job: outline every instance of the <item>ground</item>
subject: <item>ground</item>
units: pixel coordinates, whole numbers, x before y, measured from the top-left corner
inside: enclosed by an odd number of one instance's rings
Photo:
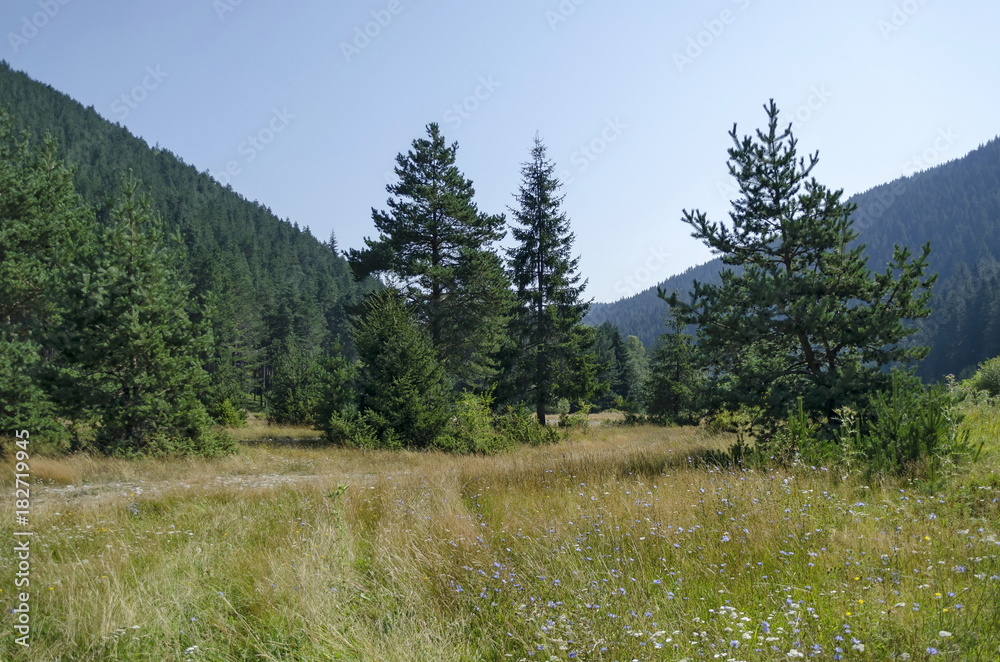
[[[489,457],[458,457],[435,453],[363,452],[296,444],[296,430],[250,429],[240,455],[217,460],[115,460],[82,456],[32,459],[31,650],[22,652],[9,633],[0,644],[2,659],[49,660],[768,660],[804,658],[823,660],[994,660],[1000,658],[1000,541],[1000,483],[993,454],[945,481],[871,481],[824,467],[798,466],[743,472],[706,463],[733,440],[690,428],[601,426],[577,431],[561,443]],[[3,575],[14,577],[14,559],[3,555]],[[0,596],[15,591],[9,580]]]

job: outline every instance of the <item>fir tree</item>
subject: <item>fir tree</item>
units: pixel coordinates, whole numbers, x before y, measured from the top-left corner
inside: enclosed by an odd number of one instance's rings
[[[416,321],[399,294],[390,288],[368,296],[362,313],[356,321],[354,337],[361,365],[358,374],[358,407],[364,426],[373,430],[385,446],[427,447],[433,444],[449,420],[453,401],[451,387],[428,334]]]
[[[267,411],[269,421],[277,424],[308,425],[316,423],[316,414],[322,395],[323,380],[321,358],[317,351],[309,351],[301,347],[294,337],[285,338],[283,350],[276,355],[273,379],[269,392]]]
[[[667,423],[693,423],[697,416],[697,399],[705,386],[697,362],[693,337],[683,332],[683,326],[673,323],[673,330],[659,337],[653,350],[648,372],[642,390],[642,400],[646,414],[656,421]]]
[[[79,265],[74,287],[70,291],[57,345],[65,368],[61,376],[63,404],[80,418],[90,418],[96,426],[96,448],[111,454],[133,455],[196,454],[215,455],[235,450],[230,439],[210,430],[211,421],[198,396],[209,380],[198,359],[207,348],[208,339],[189,314],[189,285],[178,276],[179,252],[166,242],[158,220],[150,211],[147,200],[139,195],[135,178],[126,178],[122,198],[111,212],[111,224],[101,233],[100,248]]]
[[[56,446],[65,439],[65,430],[57,423],[55,407],[42,381],[42,374],[51,355],[47,350],[50,329],[58,322],[60,298],[66,284],[70,265],[87,250],[93,231],[93,213],[73,189],[73,173],[56,156],[55,142],[47,138],[39,151],[33,148],[26,136],[18,139],[13,135],[11,118],[0,112],[0,435],[11,434],[14,430],[27,429],[40,439],[48,438]]]
[[[581,283],[577,268],[579,258],[572,256],[573,235],[569,228],[569,220],[561,210],[563,197],[558,194],[560,184],[554,175],[555,164],[547,159],[544,145],[536,135],[530,160],[522,165],[522,182],[516,198],[519,207],[510,210],[516,225],[511,232],[518,244],[508,251],[511,279],[515,288],[516,306],[511,325],[514,347],[508,378],[518,381],[517,391],[534,406],[540,424],[545,425],[545,407],[560,398],[587,399],[597,390],[597,365],[591,350],[593,339],[592,330],[581,325],[590,305],[581,298],[587,281]]]
[[[919,360],[927,350],[901,343],[914,330],[906,321],[928,316],[929,288],[935,279],[925,275],[930,248],[927,244],[918,258],[898,246],[885,273],[872,274],[851,223],[854,206],[841,201],[842,191],[828,189],[810,176],[819,155],[799,158],[791,128],[779,129],[778,110],[773,101],[766,107],[768,127],[740,140],[734,127],[730,134],[734,144],[729,150],[729,170],[740,192],[730,213],[731,227],[708,220],[703,212],[685,210],[683,220],[694,228],[693,236],[706,242],[731,269],[723,270],[721,285],[695,284],[689,306],[673,296],[669,302],[681,312],[681,322],[698,324],[698,346],[721,386],[719,406],[758,405],[774,420],[786,414],[797,398],[803,397],[805,409],[831,419],[838,406],[863,403],[868,394],[885,383],[885,365]]]
[[[373,220],[379,232],[378,240],[365,239],[366,250],[350,250],[350,261],[358,278],[379,272],[393,278],[415,308],[418,320],[425,326],[443,365],[458,386],[483,387],[493,374],[506,320],[508,288],[500,262],[492,256],[491,244],[503,237],[504,217],[480,213],[473,200],[474,188],[455,166],[457,143],[447,145],[436,123],[427,126],[428,138],[415,140],[411,152],[397,155],[395,171],[399,181],[386,187],[390,195],[387,211],[373,211]]]

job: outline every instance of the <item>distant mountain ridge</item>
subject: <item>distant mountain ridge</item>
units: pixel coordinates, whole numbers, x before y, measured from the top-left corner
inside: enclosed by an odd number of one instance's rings
[[[939,273],[932,303],[932,317],[921,322],[913,341],[931,347],[931,352],[918,371],[924,378],[935,379],[943,375],[959,373],[1000,352],[1000,160],[1000,138],[995,138],[960,158],[913,175],[899,178],[850,197],[857,206],[855,225],[869,257],[868,267],[877,272],[885,269],[895,244],[906,246],[916,253],[927,240],[931,243],[930,271]],[[595,326],[608,321],[617,325],[623,335],[637,335],[648,348],[663,331],[668,306],[657,297],[657,286],[613,303],[594,303],[585,322]],[[723,265],[718,258],[666,279],[658,287],[668,292],[676,291],[683,295],[690,292],[694,280],[716,283]]]

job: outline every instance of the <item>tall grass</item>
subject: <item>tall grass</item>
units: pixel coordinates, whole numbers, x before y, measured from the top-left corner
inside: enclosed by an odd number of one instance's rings
[[[532,447],[493,457],[456,457],[438,453],[388,453],[256,444],[227,459],[134,462],[78,457],[35,463],[32,568],[33,644],[27,653],[4,637],[0,657],[13,660],[725,660],[832,659],[1000,660],[1000,525],[994,437],[978,468],[939,491],[901,479],[876,485],[820,467],[738,472],[705,463],[733,440],[703,435],[693,428],[592,428],[554,446]],[[968,424],[992,436],[995,418],[986,411]],[[13,578],[13,560],[4,554],[1,573]],[[6,505],[3,533],[11,539],[12,514]],[[10,603],[10,580],[0,594]]]

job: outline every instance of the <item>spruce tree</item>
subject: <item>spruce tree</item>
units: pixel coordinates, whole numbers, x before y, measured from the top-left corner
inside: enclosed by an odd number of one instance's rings
[[[267,415],[270,422],[281,424],[302,425],[310,425],[316,422],[316,414],[319,407],[323,389],[323,381],[321,357],[317,351],[310,351],[301,347],[294,337],[285,338],[283,349],[276,355],[273,378],[269,391],[267,406]]]
[[[55,406],[42,378],[51,360],[51,352],[46,351],[51,330],[59,318],[59,304],[68,279],[69,266],[86,252],[94,231],[92,210],[86,206],[73,187],[73,173],[56,157],[56,145],[50,138],[37,150],[26,137],[17,138],[13,133],[11,119],[0,111],[0,436],[27,428],[35,438],[48,439],[54,447],[65,441],[65,430],[57,422]]]
[[[581,283],[577,268],[579,258],[572,256],[573,233],[569,230],[569,220],[561,208],[563,198],[558,192],[560,183],[554,175],[555,164],[547,159],[544,145],[536,134],[530,160],[522,165],[522,182],[516,198],[519,207],[509,209],[516,224],[512,229],[512,236],[519,243],[508,251],[510,275],[515,288],[516,305],[511,325],[514,348],[508,376],[518,382],[517,390],[534,407],[540,424],[545,424],[545,408],[560,398],[583,399],[590,397],[597,389],[597,365],[592,353],[593,331],[581,323],[591,304],[581,299],[587,281]]]
[[[918,258],[897,245],[886,272],[872,274],[851,223],[855,206],[841,201],[842,190],[830,190],[811,176],[819,155],[799,157],[791,126],[780,130],[777,106],[771,101],[766,107],[768,127],[741,139],[732,128],[728,167],[739,192],[730,214],[731,226],[709,221],[702,211],[685,211],[682,219],[694,229],[693,236],[704,241],[730,268],[723,271],[720,285],[695,284],[689,305],[680,302],[675,294],[668,301],[681,312],[681,323],[698,325],[698,348],[719,385],[717,407],[760,406],[772,421],[784,416],[800,396],[806,410],[831,420],[840,405],[863,405],[869,393],[885,384],[884,366],[920,360],[927,350],[902,342],[914,331],[908,321],[927,316],[932,278],[926,275],[930,247],[926,244]]]
[[[659,336],[653,350],[648,372],[642,388],[642,400],[646,414],[654,420],[663,423],[690,423],[696,420],[698,412],[697,401],[705,385],[696,357],[693,337],[683,332],[683,326],[675,325],[671,332]]]
[[[358,407],[363,426],[373,431],[384,446],[429,447],[438,438],[450,418],[453,402],[452,389],[425,328],[420,326],[398,292],[389,287],[366,298],[362,314],[355,321],[354,338],[361,365],[358,371]]]
[[[211,421],[199,397],[209,380],[198,359],[207,349],[208,339],[189,314],[189,284],[179,276],[179,236],[168,243],[146,199],[138,194],[138,182],[131,177],[125,179],[122,197],[110,213],[110,224],[101,233],[99,249],[78,265],[57,342],[63,366],[61,398],[66,409],[78,417],[93,421],[97,449],[110,454],[135,455],[221,454],[235,450],[230,439],[211,430]]]
[[[496,370],[496,355],[502,343],[510,290],[500,261],[494,254],[491,245],[503,237],[504,218],[479,212],[473,200],[474,187],[455,166],[457,143],[447,144],[436,123],[427,125],[428,138],[415,140],[409,153],[397,155],[395,171],[399,181],[386,187],[390,195],[387,211],[373,210],[373,220],[379,232],[378,240],[365,239],[366,249],[350,251],[349,258],[358,278],[377,272],[388,276],[414,306],[418,320],[424,324],[443,365],[458,387],[484,388]]]

